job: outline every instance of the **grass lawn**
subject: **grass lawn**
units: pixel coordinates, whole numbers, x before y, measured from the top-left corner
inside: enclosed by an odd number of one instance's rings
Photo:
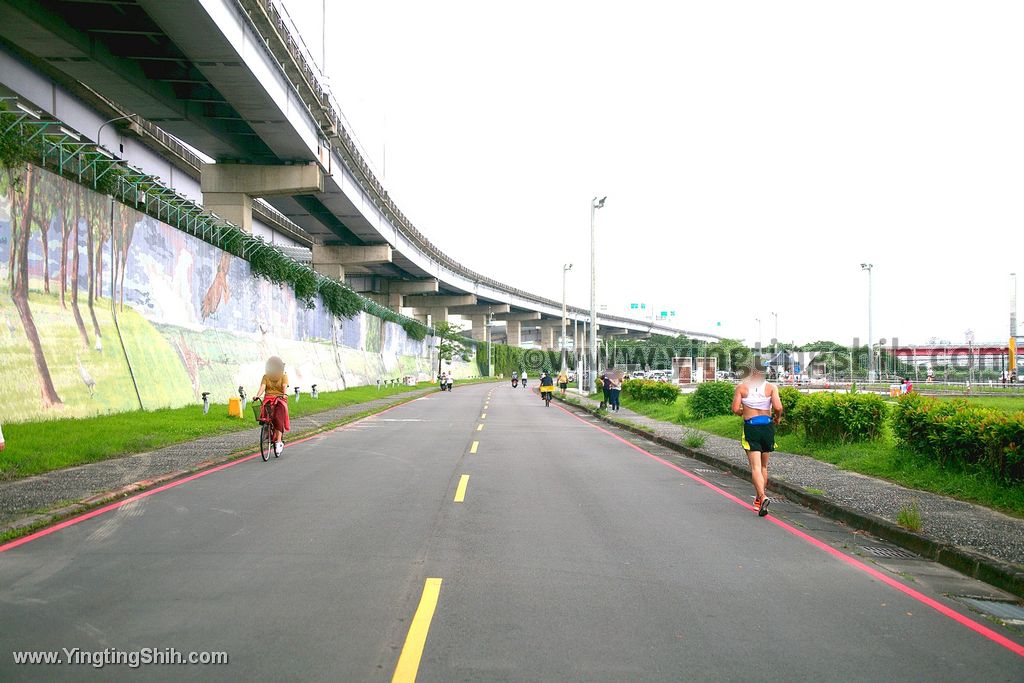
[[[139,411],[77,419],[71,418],[29,423],[5,424],[3,428],[7,447],[0,455],[0,480],[9,480],[38,474],[52,470],[150,450],[203,437],[256,427],[253,412],[246,406],[243,419],[227,417],[227,404],[212,404],[209,413],[204,416],[200,405],[143,412]],[[341,391],[320,393],[318,400],[304,394],[298,403],[290,396],[289,407],[291,417],[299,417],[343,406],[357,404],[433,386],[433,383],[420,383],[416,387],[396,386],[387,387],[361,386]],[[469,380],[460,380],[458,384],[473,383]]]
[[[942,400],[956,400],[958,399],[966,401],[969,405],[974,406],[994,409],[1006,412],[1013,412],[1024,411],[1024,396],[1001,396],[997,397],[989,396],[956,397],[946,397],[936,397]]]
[[[834,464],[843,469],[889,480],[908,487],[932,492],[980,504],[1020,517],[1024,517],[1024,484],[1006,485],[984,470],[970,468],[940,467],[936,461],[902,449],[887,426],[877,441],[840,445],[823,445],[808,441],[799,433],[778,435],[777,442],[780,451],[805,455]],[[727,415],[698,420],[689,416],[687,405],[689,396],[680,396],[673,406],[634,402],[622,396],[622,405],[649,417],[692,427],[721,436],[738,440],[741,436],[742,424],[738,417]],[[1019,409],[1020,399],[984,397],[970,399],[974,401],[986,401],[978,405],[1009,410]],[[1003,402],[1013,402],[1017,407]]]

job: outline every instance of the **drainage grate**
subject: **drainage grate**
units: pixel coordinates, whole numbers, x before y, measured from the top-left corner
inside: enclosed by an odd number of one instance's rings
[[[916,555],[903,549],[889,546],[864,546],[862,545],[857,548],[868,554],[878,557],[892,559],[922,559]]]
[[[693,468],[695,472],[706,474],[715,474],[719,471],[714,469],[700,468]]]
[[[997,601],[963,597],[958,598],[973,608],[983,613],[994,616],[1004,621],[1024,625],[1024,606],[1009,602]]]

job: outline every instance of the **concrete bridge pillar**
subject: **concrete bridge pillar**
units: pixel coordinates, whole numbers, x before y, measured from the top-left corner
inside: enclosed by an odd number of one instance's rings
[[[428,326],[432,326],[437,323],[442,321],[447,322],[449,318],[447,307],[434,307],[432,308],[405,308],[404,314],[415,319]]]
[[[347,267],[375,265],[392,262],[392,250],[390,245],[380,245],[357,246],[345,245],[314,245],[312,251],[313,267],[316,272],[339,281],[344,281]]]
[[[470,331],[472,339],[483,342],[486,341],[486,331],[487,315],[470,315],[469,318],[471,325],[471,329]]]
[[[439,292],[439,285],[436,279],[404,281],[393,280],[389,281],[386,298],[382,303],[397,312],[407,305],[405,299],[408,295],[427,294]]]
[[[203,205],[222,218],[231,222],[246,232],[252,233],[252,197],[304,194],[324,191],[324,178],[319,166],[315,164],[301,165],[263,165],[216,163],[203,163],[201,167],[201,190],[203,194]]]
[[[449,308],[449,313],[458,315],[470,321],[471,325],[470,335],[474,340],[485,341],[487,319],[489,315],[504,314],[509,313],[511,305],[494,303],[480,303],[473,305],[455,306]]]
[[[522,323],[518,320],[508,320],[506,323],[506,344],[510,346],[521,346],[521,333]]]

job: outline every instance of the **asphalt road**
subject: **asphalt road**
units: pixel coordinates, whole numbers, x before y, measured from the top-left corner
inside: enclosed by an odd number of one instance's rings
[[[1024,657],[1011,650],[1022,638],[908,578],[868,574],[849,553],[850,532],[780,501],[777,516],[762,520],[729,496],[750,500],[749,486],[732,476],[682,472],[553,404],[547,409],[535,394],[502,384],[469,386],[423,398],[328,434],[288,446],[280,460],[252,459],[162,490],[0,553],[0,680],[114,677],[136,673],[125,667],[15,666],[13,651],[166,649],[228,652],[227,666],[148,666],[144,675],[158,679],[390,681],[400,657],[415,665],[415,633],[425,636],[417,681],[946,680],[1018,681],[1024,679]],[[433,615],[410,628],[428,578],[442,579]],[[702,466],[676,458],[682,469],[694,472]],[[722,487],[717,491],[694,478],[706,476]],[[885,581],[920,591],[911,596]]]

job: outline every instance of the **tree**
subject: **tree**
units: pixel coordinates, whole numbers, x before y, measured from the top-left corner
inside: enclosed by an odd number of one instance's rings
[[[76,185],[74,189],[75,200],[74,205],[74,242],[71,251],[72,258],[71,277],[71,291],[72,311],[83,342],[84,348],[88,348],[89,344],[88,334],[78,304],[79,274],[79,263],[80,259],[79,248],[80,242],[81,204],[82,186]]]
[[[106,202],[102,201],[105,197],[90,192],[88,196],[86,215],[87,241],[87,304],[91,318],[96,339],[96,349],[100,350],[102,346],[102,335],[94,307],[94,302],[97,295],[97,253],[98,249],[94,244],[97,240],[93,237],[100,233],[103,222],[104,209]],[[100,250],[102,246],[102,235],[98,242]]]
[[[442,373],[442,361],[451,361],[457,356],[469,361],[470,351],[461,335],[462,327],[445,321],[440,321],[434,324],[435,334],[438,338],[438,343],[437,347],[439,360],[438,375]]]
[[[72,183],[66,181],[58,183],[57,210],[59,211],[61,232],[61,250],[59,276],[60,280],[60,299],[61,307],[66,310],[66,295],[68,270],[67,265],[68,253],[68,242],[71,232],[71,223],[68,219],[68,207],[72,189]]]
[[[5,169],[11,210],[11,247],[15,269],[11,272],[12,279],[11,296],[19,316],[33,355],[40,387],[42,406],[46,408],[62,404],[51,377],[28,301],[29,277],[29,237],[33,220],[33,200],[40,170],[30,164],[25,164],[22,171],[9,167]],[[24,182],[20,194],[18,187]]]

